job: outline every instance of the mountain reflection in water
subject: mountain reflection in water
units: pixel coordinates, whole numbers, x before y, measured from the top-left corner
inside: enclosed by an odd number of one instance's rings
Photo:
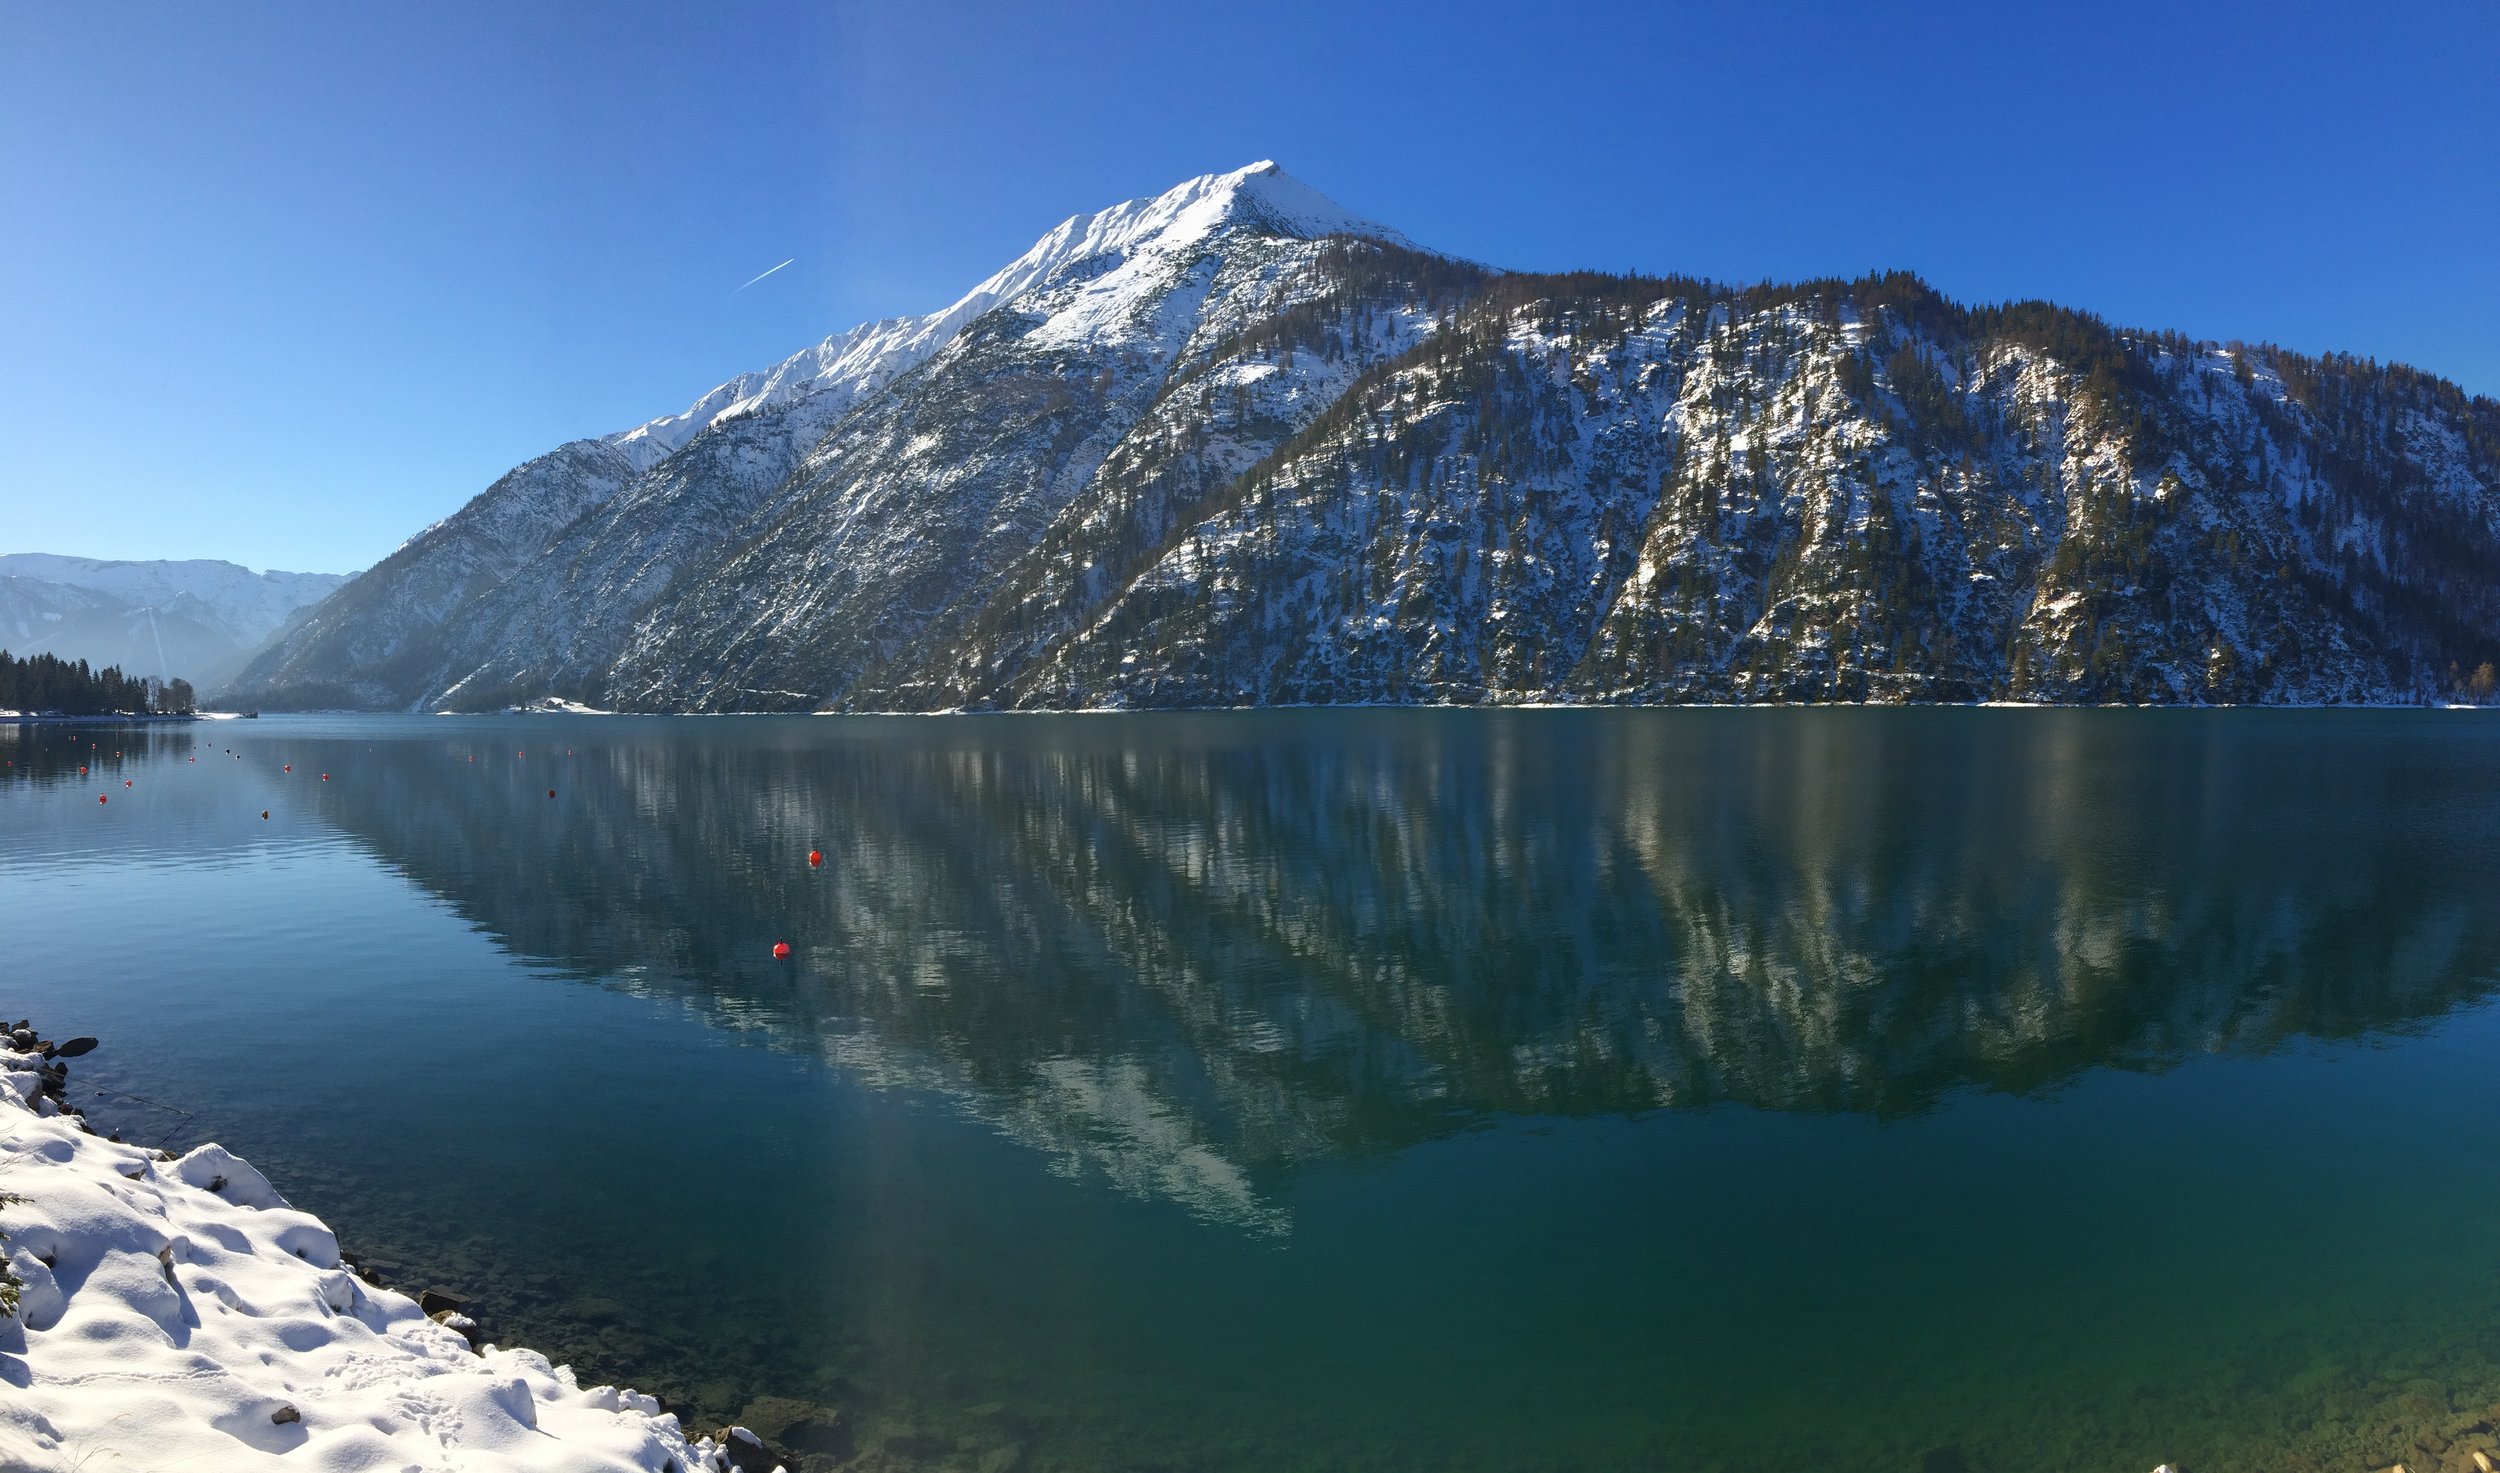
[[[316,793],[324,815],[526,959],[608,985],[696,1001],[719,1026],[762,1033],[880,1082],[940,1091],[1073,1174],[1265,1233],[1290,1230],[1277,1184],[1301,1162],[1392,1153],[1496,1115],[1584,1116],[1740,1104],[1784,1111],[1915,1114],[1955,1089],[2043,1092],[2094,1066],[2156,1070],[2198,1052],[2263,1052],[2297,1036],[2344,1037],[2433,1017],[2489,990],[2496,923],[2475,889],[2499,846],[2478,742],[2433,731],[2389,760],[2353,764],[2317,731],[2334,713],[1868,712],[1364,713],[672,723],[620,719],[549,727],[571,755],[508,750],[511,728],[445,723],[418,741],[297,740],[297,763],[354,770]]]

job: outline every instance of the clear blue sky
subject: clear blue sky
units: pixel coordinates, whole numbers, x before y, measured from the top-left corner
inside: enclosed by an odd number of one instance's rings
[[[365,565],[535,452],[681,408],[709,386],[865,318],[942,306],[1063,217],[1263,157],[1422,242],[1503,266],[1674,270],[1742,281],[1910,267],[1962,300],[2046,296],[2129,324],[2401,359],[2500,395],[2500,6],[1899,5],[1133,4],[483,3],[130,5],[0,3],[0,548],[335,570]],[[798,263],[741,293],[737,284],[790,256]]]

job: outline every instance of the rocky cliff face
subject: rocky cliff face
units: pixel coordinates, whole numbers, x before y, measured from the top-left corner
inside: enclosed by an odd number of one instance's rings
[[[344,590],[247,671],[238,694],[262,703],[482,709],[547,696],[639,710],[931,709],[1345,703],[1979,700],[2210,702],[2411,701],[2488,693],[2500,645],[2500,406],[2404,368],[2119,330],[2041,303],[1966,310],[1904,275],[1737,290],[1681,279],[1500,273],[1421,251],[1262,164],[1069,222],[946,311],[857,329],[651,425],[542,456]]]

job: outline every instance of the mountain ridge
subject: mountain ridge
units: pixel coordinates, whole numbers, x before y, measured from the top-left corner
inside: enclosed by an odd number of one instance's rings
[[[1739,289],[1688,278],[1504,272],[1423,250],[1262,163],[1067,221],[945,310],[860,326],[654,421],[532,460],[323,604],[243,674],[235,694],[263,703],[472,710],[552,697],[626,710],[781,710],[1758,700],[2417,701],[2488,693],[2500,621],[2500,407],[2412,369],[2126,330],[2047,303],[1965,309],[1905,273]]]

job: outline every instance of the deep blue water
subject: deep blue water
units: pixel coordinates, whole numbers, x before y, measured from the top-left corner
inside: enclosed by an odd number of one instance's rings
[[[226,1141],[363,1251],[475,1299],[490,1330],[718,1420],[769,1394],[840,1407],[871,1465],[1120,1469],[1461,1468],[2365,1468],[2500,1403],[2500,724],[2463,713],[1744,710],[882,719],[281,718],[133,731],[0,727],[0,1011],[106,1040],[73,1078],[97,1118],[143,1139]]]

